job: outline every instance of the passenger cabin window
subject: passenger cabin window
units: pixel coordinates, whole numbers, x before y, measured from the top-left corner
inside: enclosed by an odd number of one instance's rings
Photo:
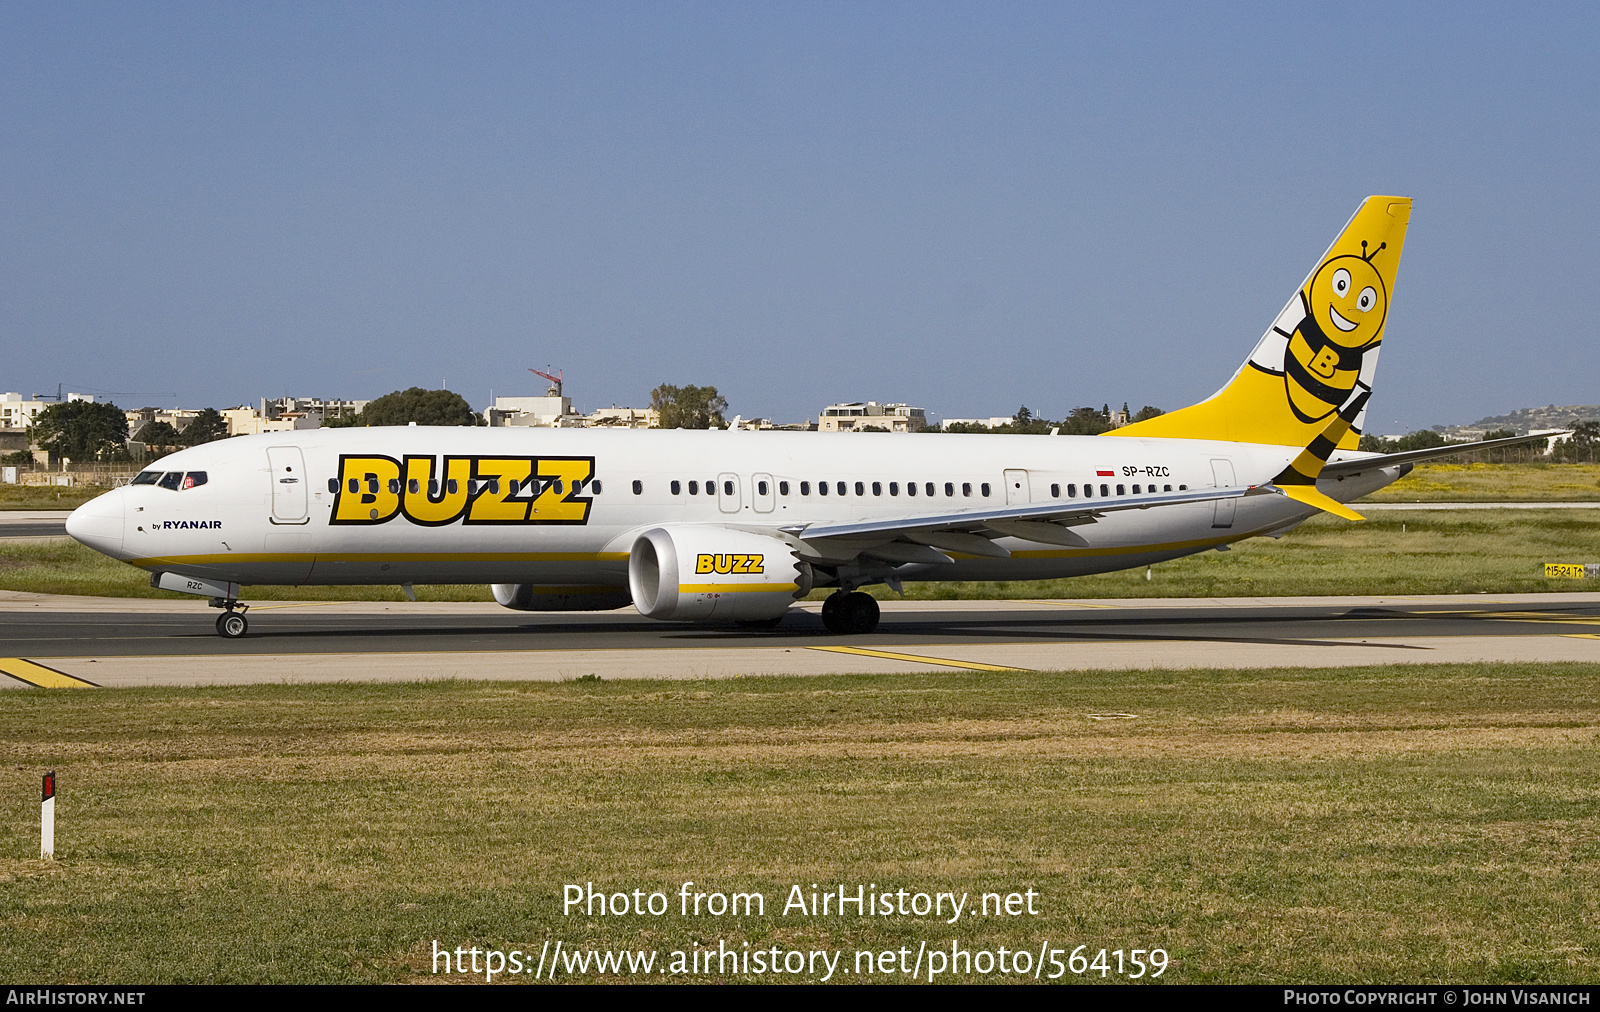
[[[906,486],[907,496],[916,496],[918,493],[918,487],[916,482],[909,482]],[[893,484],[891,484],[891,490],[893,490]]]
[[[1138,484],[1134,484],[1132,488],[1133,494],[1137,495],[1141,493],[1141,486]]]
[[[160,487],[171,490],[177,490],[183,477],[183,472],[179,471],[177,472],[168,472],[162,476],[157,483]]]
[[[768,482],[763,480],[757,483],[757,490],[759,494],[764,496],[768,494],[769,485]],[[731,491],[731,482],[730,485],[730,493]]]
[[[801,496],[809,496],[810,492],[810,483],[807,481],[801,481],[799,487]]]
[[[1100,487],[1100,495],[1103,497],[1108,497],[1110,493],[1109,485],[1103,484]]]
[[[186,473],[182,486],[185,489],[196,487],[206,484],[208,479],[207,472],[201,471],[195,471]]]
[[[784,496],[788,496],[790,493],[790,487],[788,481],[780,481],[778,485],[779,493]]]
[[[989,483],[982,483],[980,487],[981,495],[984,497],[988,497],[991,491]]]
[[[1169,483],[1163,486],[1163,490],[1166,492],[1172,492],[1172,487]]]
[[[449,494],[454,495],[458,493],[459,489],[459,483],[457,479],[452,478],[447,480],[446,487]]]
[[[872,494],[875,496],[882,496],[882,483],[877,481],[871,482],[872,490]],[[858,487],[858,495],[860,493]]]
[[[408,490],[410,494],[415,495],[420,492],[420,481],[416,478],[412,478],[408,480]]]
[[[1075,483],[1067,485],[1068,491],[1068,498],[1075,498],[1077,494],[1077,488]]]
[[[829,485],[826,481],[818,483],[818,490],[819,494],[825,496],[829,494]]]
[[[632,492],[636,495],[641,495],[643,490],[643,485],[642,481],[637,479],[632,481]]]
[[[836,490],[837,494],[842,496],[847,494],[847,487],[846,482],[840,481],[836,483]]]
[[[337,493],[338,489],[338,478],[329,478],[327,483],[329,493]],[[139,484],[140,482],[136,478],[134,484]]]
[[[132,485],[147,485],[156,484],[163,472],[155,471],[145,471],[140,473],[129,483]],[[336,491],[337,487],[337,479],[330,479],[330,491]]]
[[[724,481],[723,486],[723,491],[724,495],[731,496],[735,494],[735,486],[733,481]]]
[[[925,486],[925,492],[927,496],[931,496],[935,495],[935,484],[929,481]]]
[[[859,481],[855,483],[855,494],[859,497],[865,495],[865,487],[864,483]]]
[[[698,495],[699,490],[698,481],[690,480],[688,483],[688,491],[690,495]]]
[[[672,495],[679,495],[682,491],[682,487],[680,481],[676,480],[672,480],[669,487]]]
[[[393,495],[400,494],[401,484],[398,478],[389,479],[387,484],[389,493]]]
[[[955,493],[954,490],[954,484],[950,482],[946,482],[944,486],[944,492],[947,497],[953,497]]]
[[[1051,486],[1051,496],[1054,498],[1059,498],[1061,494],[1060,490],[1061,486],[1058,484],[1053,483]]]
[[[598,495],[602,493],[602,482],[598,479],[592,479],[589,483],[589,490],[591,495]]]

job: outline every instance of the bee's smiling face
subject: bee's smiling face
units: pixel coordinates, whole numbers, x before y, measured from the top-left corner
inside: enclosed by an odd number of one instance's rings
[[[1383,325],[1387,302],[1383,281],[1372,265],[1360,257],[1347,255],[1333,258],[1321,267],[1309,288],[1310,308],[1325,336],[1336,344],[1351,348],[1359,348],[1375,340]]]

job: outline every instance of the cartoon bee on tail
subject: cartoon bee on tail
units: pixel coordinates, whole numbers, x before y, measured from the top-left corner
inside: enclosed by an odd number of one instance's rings
[[[1310,424],[1327,419],[1347,401],[1360,380],[1364,356],[1379,345],[1388,305],[1387,286],[1372,261],[1388,246],[1384,242],[1368,253],[1366,240],[1361,242],[1362,253],[1333,256],[1319,267],[1300,293],[1300,319],[1296,322],[1281,316],[1273,328],[1288,341],[1280,364],[1252,361],[1258,368],[1283,375],[1289,405],[1299,421]]]

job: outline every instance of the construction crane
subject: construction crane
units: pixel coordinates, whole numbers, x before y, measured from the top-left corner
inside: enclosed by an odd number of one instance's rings
[[[559,370],[554,374],[529,367],[529,371],[552,382],[553,386],[548,390],[546,396],[555,397],[561,397],[563,382],[562,378],[563,372]]]

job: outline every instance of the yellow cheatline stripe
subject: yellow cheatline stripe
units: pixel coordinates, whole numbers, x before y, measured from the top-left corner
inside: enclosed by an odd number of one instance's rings
[[[95,683],[35,663],[22,658],[0,658],[0,674],[4,674],[33,686],[51,688],[69,688],[98,687]]]
[[[1024,671],[1033,670],[1012,666],[1004,666],[954,660],[942,658],[863,648],[840,646],[815,646],[807,648],[813,650],[888,659],[966,669],[988,671]]]
[[[1584,633],[1582,634],[1560,634],[1565,638],[1579,638],[1600,640],[1600,634],[1590,634]]]
[[[794,582],[785,583],[737,584],[679,584],[679,593],[718,593],[741,592],[792,592],[799,589]]]
[[[142,558],[124,560],[133,565],[145,568],[176,565],[216,565],[271,562],[473,562],[557,562],[626,561],[630,555],[625,552],[524,553],[327,553],[306,552],[302,553],[234,553]]]

